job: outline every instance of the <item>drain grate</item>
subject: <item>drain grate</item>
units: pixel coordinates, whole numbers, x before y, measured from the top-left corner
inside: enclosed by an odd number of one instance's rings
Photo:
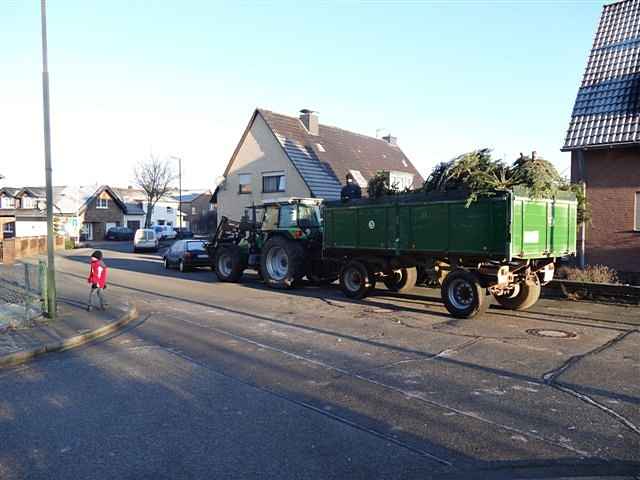
[[[576,333],[567,331],[551,329],[529,329],[525,332],[534,336],[548,338],[560,338],[564,339],[569,338],[574,338],[577,336]]]

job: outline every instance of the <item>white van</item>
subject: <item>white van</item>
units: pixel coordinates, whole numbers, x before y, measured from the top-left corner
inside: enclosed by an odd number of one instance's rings
[[[141,250],[152,250],[157,252],[159,248],[159,240],[156,235],[153,229],[138,229],[135,233],[133,244],[133,252],[135,253]]]

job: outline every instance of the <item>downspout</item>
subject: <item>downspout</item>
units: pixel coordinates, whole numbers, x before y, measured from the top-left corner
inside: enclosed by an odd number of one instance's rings
[[[583,220],[580,225],[580,246],[578,254],[579,268],[584,269],[586,265],[586,225],[583,217]],[[582,187],[582,194],[586,200],[586,186],[585,175],[584,154],[584,150],[581,149],[576,152],[577,159],[578,179],[581,183]]]

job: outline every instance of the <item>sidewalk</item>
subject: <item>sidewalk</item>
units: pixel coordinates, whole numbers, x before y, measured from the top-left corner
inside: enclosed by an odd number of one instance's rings
[[[65,296],[71,293],[62,288],[62,294],[59,298],[58,317],[55,321],[50,321],[46,318],[40,317],[35,320],[35,327],[15,330],[11,329],[0,330],[0,367],[15,365],[47,352],[65,350],[80,345],[118,330],[135,318],[137,314],[135,307],[127,303],[117,301],[109,305],[105,311],[95,309],[88,313],[85,304],[76,300]]]

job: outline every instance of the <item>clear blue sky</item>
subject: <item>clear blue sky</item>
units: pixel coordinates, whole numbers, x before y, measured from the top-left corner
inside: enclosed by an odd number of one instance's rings
[[[559,152],[604,1],[343,1],[293,2],[136,1],[130,0],[88,1],[50,0],[48,6],[54,174],[56,184],[94,183],[130,184],[133,164],[150,153],[184,157],[184,184],[188,187],[210,187],[223,170],[255,106],[293,115],[302,107],[320,111],[320,122],[371,135],[383,127],[398,137],[400,146],[425,176],[434,164],[470,149],[489,146],[500,156],[536,150],[566,172],[569,155]],[[6,0],[0,3],[0,139],[0,172],[7,176],[5,184],[42,184],[43,174],[39,0]]]

